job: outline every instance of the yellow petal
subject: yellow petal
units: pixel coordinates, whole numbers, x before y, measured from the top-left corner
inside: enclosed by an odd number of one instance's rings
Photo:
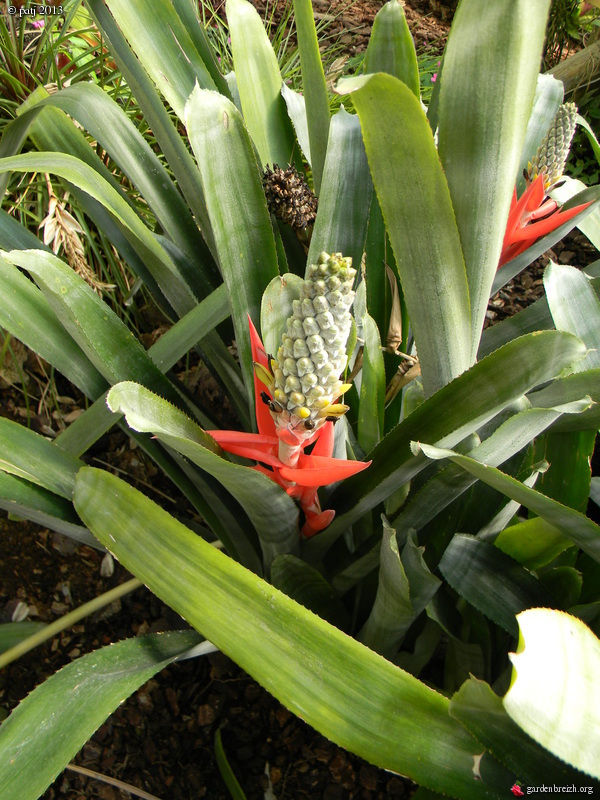
[[[254,369],[256,377],[266,386],[270,389],[272,386],[274,381],[273,376],[269,370],[265,367],[257,362],[253,362]]]

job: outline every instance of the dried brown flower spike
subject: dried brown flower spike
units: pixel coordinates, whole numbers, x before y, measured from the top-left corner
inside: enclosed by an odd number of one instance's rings
[[[277,165],[273,165],[273,169],[266,168],[263,177],[263,187],[270,212],[297,231],[303,231],[314,224],[317,208],[317,198],[308,186],[303,176],[291,165],[284,170]]]

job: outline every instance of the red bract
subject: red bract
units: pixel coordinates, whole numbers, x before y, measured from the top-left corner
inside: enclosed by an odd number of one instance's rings
[[[291,427],[278,429],[267,404],[260,398],[265,389],[255,373],[254,379],[255,397],[255,412],[258,430],[257,434],[223,430],[207,431],[225,451],[259,462],[254,468],[276,482],[292,497],[297,500],[305,516],[302,534],[306,539],[327,527],[336,515],[334,510],[321,510],[317,491],[318,487],[327,485],[355,474],[369,466],[370,462],[353,461],[333,458],[334,433],[332,421],[327,421],[309,437],[299,435]],[[263,344],[251,320],[249,322],[253,361],[268,370],[269,360]],[[294,465],[286,464],[279,458],[279,441],[298,446],[298,455]],[[304,453],[305,448],[314,443],[311,454]]]
[[[522,253],[541,237],[551,232],[586,208],[590,203],[579,205],[566,211],[560,210],[556,201],[546,198],[544,183],[544,176],[542,172],[526,189],[522,196],[517,200],[516,188],[514,191],[499,264],[501,266]]]

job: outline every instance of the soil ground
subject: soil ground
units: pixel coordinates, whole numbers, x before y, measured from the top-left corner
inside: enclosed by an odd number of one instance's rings
[[[220,728],[225,752],[248,800],[262,800],[270,782],[276,800],[376,800],[409,798],[415,790],[409,781],[376,768],[332,744],[290,713],[221,653],[169,666],[121,705],[83,748],[73,763],[103,776],[110,776],[146,792],[140,796],[172,800],[199,798],[226,800],[229,796],[217,768],[214,753],[214,733]],[[0,622],[10,621],[19,601],[28,607],[31,620],[50,622],[131,577],[117,565],[112,576],[101,576],[102,555],[88,547],[75,548],[69,540],[27,523],[10,520],[0,511]],[[142,588],[17,661],[0,673],[0,715],[5,715],[45,677],[81,655],[115,641],[140,634],[182,627],[182,621],[147,590]],[[90,463],[114,469],[167,507],[179,501],[155,479],[156,469],[119,431],[105,436],[90,458]],[[5,373],[4,389],[0,383],[0,415],[15,419],[28,418],[33,428],[45,434],[57,430],[57,419],[78,414],[80,400],[69,385],[59,386],[59,400],[54,410],[41,400],[26,407],[22,392]],[[314,0],[316,14],[333,15],[351,55],[366,47],[374,15],[383,2],[358,0],[352,4]],[[418,47],[440,52],[452,16],[447,4],[434,0],[408,0],[405,11]],[[45,793],[44,800],[127,800],[132,794],[95,778],[66,770]],[[491,301],[489,322],[515,312],[542,293],[541,275],[543,259]],[[585,265],[597,256],[582,236],[575,235],[556,247],[553,255],[559,262]],[[30,376],[31,398],[42,394],[45,378],[42,365],[30,354],[23,352],[21,366]]]

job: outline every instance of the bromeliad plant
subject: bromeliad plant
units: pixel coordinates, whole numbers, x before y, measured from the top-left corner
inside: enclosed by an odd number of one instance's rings
[[[597,186],[565,202],[560,223],[498,269],[515,182],[545,136],[563,99],[555,80],[538,77],[549,0],[461,0],[427,114],[421,106],[416,56],[400,4],[392,0],[377,15],[362,74],[338,84],[356,113],[342,109],[331,117],[310,2],[294,2],[304,93],[285,88],[260,19],[246,0],[227,0],[235,74],[223,75],[188,0],[160,3],[149,17],[141,0],[89,0],[90,9],[161,148],[159,159],[118,106],[98,86],[80,85],[30,99],[0,142],[1,172],[41,170],[58,175],[175,323],[147,352],[98,296],[56,256],[6,214],[0,215],[1,324],[67,375],[94,403],[52,443],[16,424],[2,420],[0,498],[4,507],[111,552],[139,579],[287,705],[329,738],[383,767],[420,782],[419,797],[502,798],[515,782],[589,785],[598,778],[597,671],[598,632],[600,529],[583,514],[590,490],[589,460],[598,426],[600,310],[597,270],[551,265],[545,274],[546,298],[514,318],[482,332],[489,295],[577,224],[597,238]],[[36,689],[0,727],[0,779],[3,799],[34,800],[123,697],[197,641],[194,635],[176,633],[120,643],[79,660]],[[83,465],[85,450],[113,424],[124,426],[203,515],[202,535],[192,531],[117,477]],[[275,168],[294,177],[308,165],[319,207],[311,229],[300,236],[268,211],[261,175]],[[168,374],[174,363],[194,345],[221,381],[239,420],[240,431],[218,431],[207,410]],[[79,122],[121,169],[148,206],[143,217],[70,119]],[[240,366],[229,354],[232,324]],[[28,137],[38,151],[17,153]]]

